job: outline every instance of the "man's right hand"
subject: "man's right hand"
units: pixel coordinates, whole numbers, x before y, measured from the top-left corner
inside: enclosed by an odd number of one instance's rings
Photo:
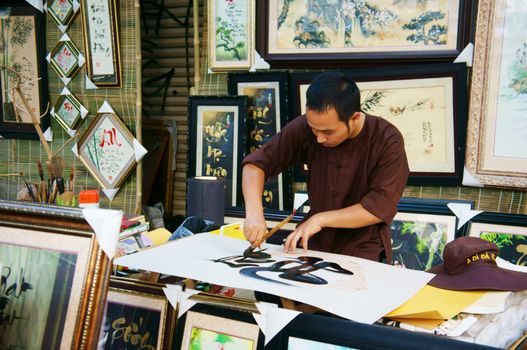
[[[243,229],[244,234],[246,239],[250,242],[251,246],[255,247],[259,247],[262,242],[263,237],[267,231],[265,219],[263,215],[255,215],[247,214],[244,222]]]

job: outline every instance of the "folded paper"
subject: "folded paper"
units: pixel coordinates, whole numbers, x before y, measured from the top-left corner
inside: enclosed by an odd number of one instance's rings
[[[100,209],[92,208],[87,208],[82,210],[82,214],[95,233],[100,247],[110,259],[114,258],[116,251],[118,236],[119,231],[120,233],[123,212],[119,210]]]
[[[463,311],[468,306],[472,304],[484,295],[486,291],[458,291],[448,290],[426,285],[406,302],[385,316],[389,318],[406,319],[432,319],[441,320],[449,319]]]

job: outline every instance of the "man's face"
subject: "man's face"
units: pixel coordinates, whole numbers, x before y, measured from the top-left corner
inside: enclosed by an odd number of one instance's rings
[[[336,110],[333,108],[329,110],[321,113],[308,109],[306,113],[307,122],[315,136],[316,136],[317,142],[326,147],[335,147],[339,145],[351,136],[354,130],[352,119],[349,120],[349,129],[343,121],[339,120]]]

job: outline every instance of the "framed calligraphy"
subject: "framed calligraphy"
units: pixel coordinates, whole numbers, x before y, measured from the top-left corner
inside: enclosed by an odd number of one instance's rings
[[[188,177],[201,176],[210,176],[223,177],[225,181],[225,206],[240,206],[242,202],[241,189],[241,162],[244,156],[245,145],[241,142],[239,135],[246,135],[245,118],[247,107],[247,96],[190,96],[188,108],[189,118],[189,128],[188,143],[189,147],[188,160]]]
[[[108,350],[117,349],[171,349],[172,332],[175,326],[176,314],[174,309],[165,297],[162,289],[164,285],[143,282],[127,279],[111,278],[106,305],[106,310],[101,330],[101,335],[98,342],[100,349]]]
[[[354,78],[361,92],[361,107],[363,112],[384,118],[396,126],[403,135],[411,173],[408,183],[412,185],[439,185],[452,186],[461,184],[465,154],[466,126],[467,114],[466,67],[461,63],[445,63],[402,67],[398,68],[377,68],[373,70],[354,69],[344,71]],[[290,73],[290,97],[292,108],[291,116],[305,113],[305,95],[310,82],[320,72]]]
[[[273,73],[228,73],[228,90],[230,95],[244,95],[248,97],[248,105],[246,119],[246,128],[247,132],[244,136],[245,146],[245,153],[248,154],[259,148],[273,137],[287,123],[287,72],[277,72]],[[269,179],[264,183],[263,204],[265,208],[281,210],[291,209],[291,200],[292,196],[289,172],[286,171],[279,175]]]
[[[244,70],[249,70],[253,63],[254,57],[254,22],[255,0],[232,0],[228,1],[222,0],[208,0],[208,46],[209,68],[213,71]]]
[[[418,7],[405,1],[387,2],[373,0],[363,1],[346,1],[339,5],[330,1],[292,0],[262,0],[258,9],[259,14],[257,48],[262,57],[274,67],[301,67],[314,66],[321,67],[349,65],[350,60],[368,62],[375,60],[450,60],[458,56],[468,42],[470,11],[471,1],[465,0],[429,2],[420,0]]]
[[[468,231],[468,235],[481,238],[496,244],[499,249],[499,257],[515,265],[521,266],[527,269],[527,215],[484,212],[483,212],[472,219]]]
[[[116,114],[107,112],[98,112],[95,118],[85,131],[78,143],[78,156],[90,172],[104,189],[116,189],[125,181],[127,177],[137,164],[135,152],[135,138]]]
[[[81,5],[85,42],[85,49],[87,65],[87,73],[93,84],[102,87],[121,87],[121,81],[120,34],[119,29],[119,18],[115,0],[82,0],[82,7]]]
[[[30,204],[32,203],[0,201],[0,221],[2,222],[0,232],[0,306],[0,348],[5,349],[57,349],[61,348],[74,349],[91,349],[96,347],[96,341],[104,309],[104,303],[111,265],[107,257],[99,248],[95,234],[84,219],[80,209]]]
[[[228,304],[234,307],[230,308],[215,305],[200,303],[196,304],[192,308],[179,318],[176,329],[175,342],[175,348],[180,349],[201,349],[226,348],[227,343],[231,349],[263,349],[264,336],[250,311],[245,311],[245,305],[241,303],[236,304],[231,300],[227,300]],[[216,304],[221,297],[216,297]]]
[[[467,170],[476,180],[476,185],[527,188],[527,143],[524,132],[526,126],[525,117],[525,109],[527,105],[527,68],[525,64],[527,57],[527,41],[523,35],[523,19],[527,13],[527,6],[524,2],[480,0],[479,3],[475,42],[469,113],[466,166]]]
[[[0,19],[0,137],[8,138],[35,139],[39,138],[30,116],[16,90],[17,85],[33,112],[39,119],[41,129],[45,131],[50,126],[50,118],[47,108],[49,99],[46,60],[45,30],[45,22],[43,14],[26,2],[7,0],[1,2],[0,11],[3,14]]]

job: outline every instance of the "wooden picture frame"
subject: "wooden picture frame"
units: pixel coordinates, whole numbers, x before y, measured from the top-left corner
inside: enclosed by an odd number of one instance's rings
[[[3,348],[52,349],[61,348],[90,349],[95,347],[103,312],[111,266],[108,258],[99,248],[95,234],[84,219],[81,209],[50,206],[20,202],[11,202],[0,200],[0,219],[2,227],[0,231],[0,247],[2,283],[0,308],[2,333],[0,344]]]
[[[0,20],[0,137],[24,139],[40,139],[33,123],[20,98],[14,90],[17,82],[19,82],[22,93],[36,116],[40,118],[40,127],[44,131],[50,127],[50,118],[47,108],[49,102],[46,57],[45,24],[45,19],[43,14],[28,3],[14,0],[5,0],[0,6],[0,12],[5,14]],[[15,29],[19,35],[12,34]]]
[[[63,32],[65,31],[73,20],[79,9],[79,3],[75,0],[48,0],[46,3],[46,9],[49,15],[58,26],[64,29]]]
[[[241,187],[241,163],[243,159],[245,146],[241,144],[239,136],[246,134],[245,123],[245,118],[247,107],[247,96],[190,96],[188,107],[189,124],[188,145],[188,177],[201,176],[213,176],[225,178],[225,206],[240,206],[242,202]]]
[[[70,40],[60,40],[50,54],[50,64],[57,74],[62,78],[71,78],[75,76],[82,66],[82,62],[80,58],[80,53],[74,43]]]
[[[245,311],[244,306],[240,303],[237,304],[237,309],[230,307],[223,307],[218,305],[199,303],[194,306],[178,319],[175,336],[175,349],[193,349],[192,344],[201,341],[203,349],[211,348],[212,344],[222,345],[228,342],[228,344],[242,346],[246,349],[263,349],[264,337],[257,324],[251,312]]]
[[[216,72],[234,70],[249,70],[253,64],[254,58],[254,24],[255,0],[233,0],[229,1],[219,0],[208,0],[208,66],[211,70]]]
[[[137,348],[162,350],[171,348],[176,319],[176,312],[162,291],[163,285],[122,278],[112,278],[110,281],[105,314],[101,328],[101,333],[98,344],[106,350],[129,348]]]
[[[122,121],[115,113],[105,112],[100,112],[96,114],[95,118],[84,132],[78,143],[78,156],[79,158],[101,186],[106,189],[118,189],[137,164],[135,153],[135,138]]]
[[[84,38],[87,68],[87,75],[93,84],[100,87],[121,87],[121,66],[120,43],[119,16],[116,0],[81,0],[82,21],[84,30]]]
[[[377,68],[370,71],[361,69],[345,70],[356,82],[361,92],[361,107],[364,112],[385,118],[400,130],[405,140],[405,148],[411,172],[408,185],[436,185],[453,186],[461,184],[465,154],[466,126],[467,107],[466,74],[465,64],[457,63],[440,64],[419,65],[396,68]],[[290,100],[292,106],[291,117],[304,113],[306,92],[310,81],[321,72],[290,73]]]
[[[483,212],[472,219],[468,231],[468,236],[479,237],[496,244],[500,250],[499,257],[515,265],[527,266],[527,215],[499,213]]]
[[[410,6],[405,3],[388,3],[368,1],[350,2],[340,5],[304,0],[262,0],[258,9],[259,19],[257,30],[258,36],[258,50],[263,59],[270,63],[272,67],[286,67],[295,68],[340,66],[349,65],[350,61],[370,62],[376,60],[422,61],[427,60],[451,60],[458,56],[468,42],[471,2],[467,0],[445,1],[430,7],[424,2],[419,6]]]
[[[527,145],[525,138],[524,110],[527,93],[524,61],[527,56],[526,42],[522,35],[523,19],[527,13],[527,8],[515,6],[514,1],[501,1],[481,0],[479,3],[475,42],[468,125],[466,167],[468,171],[476,180],[476,184],[501,187],[514,187],[523,188],[527,187]],[[474,185],[473,181],[465,181],[470,185]]]
[[[228,91],[230,95],[244,95],[248,97],[248,104],[246,120],[246,128],[247,132],[244,136],[245,153],[250,154],[270,140],[287,123],[287,77],[287,72],[275,72],[271,73],[228,73]],[[265,208],[281,210],[291,209],[292,197],[289,171],[285,171],[277,176],[269,179],[264,184],[263,204]]]

